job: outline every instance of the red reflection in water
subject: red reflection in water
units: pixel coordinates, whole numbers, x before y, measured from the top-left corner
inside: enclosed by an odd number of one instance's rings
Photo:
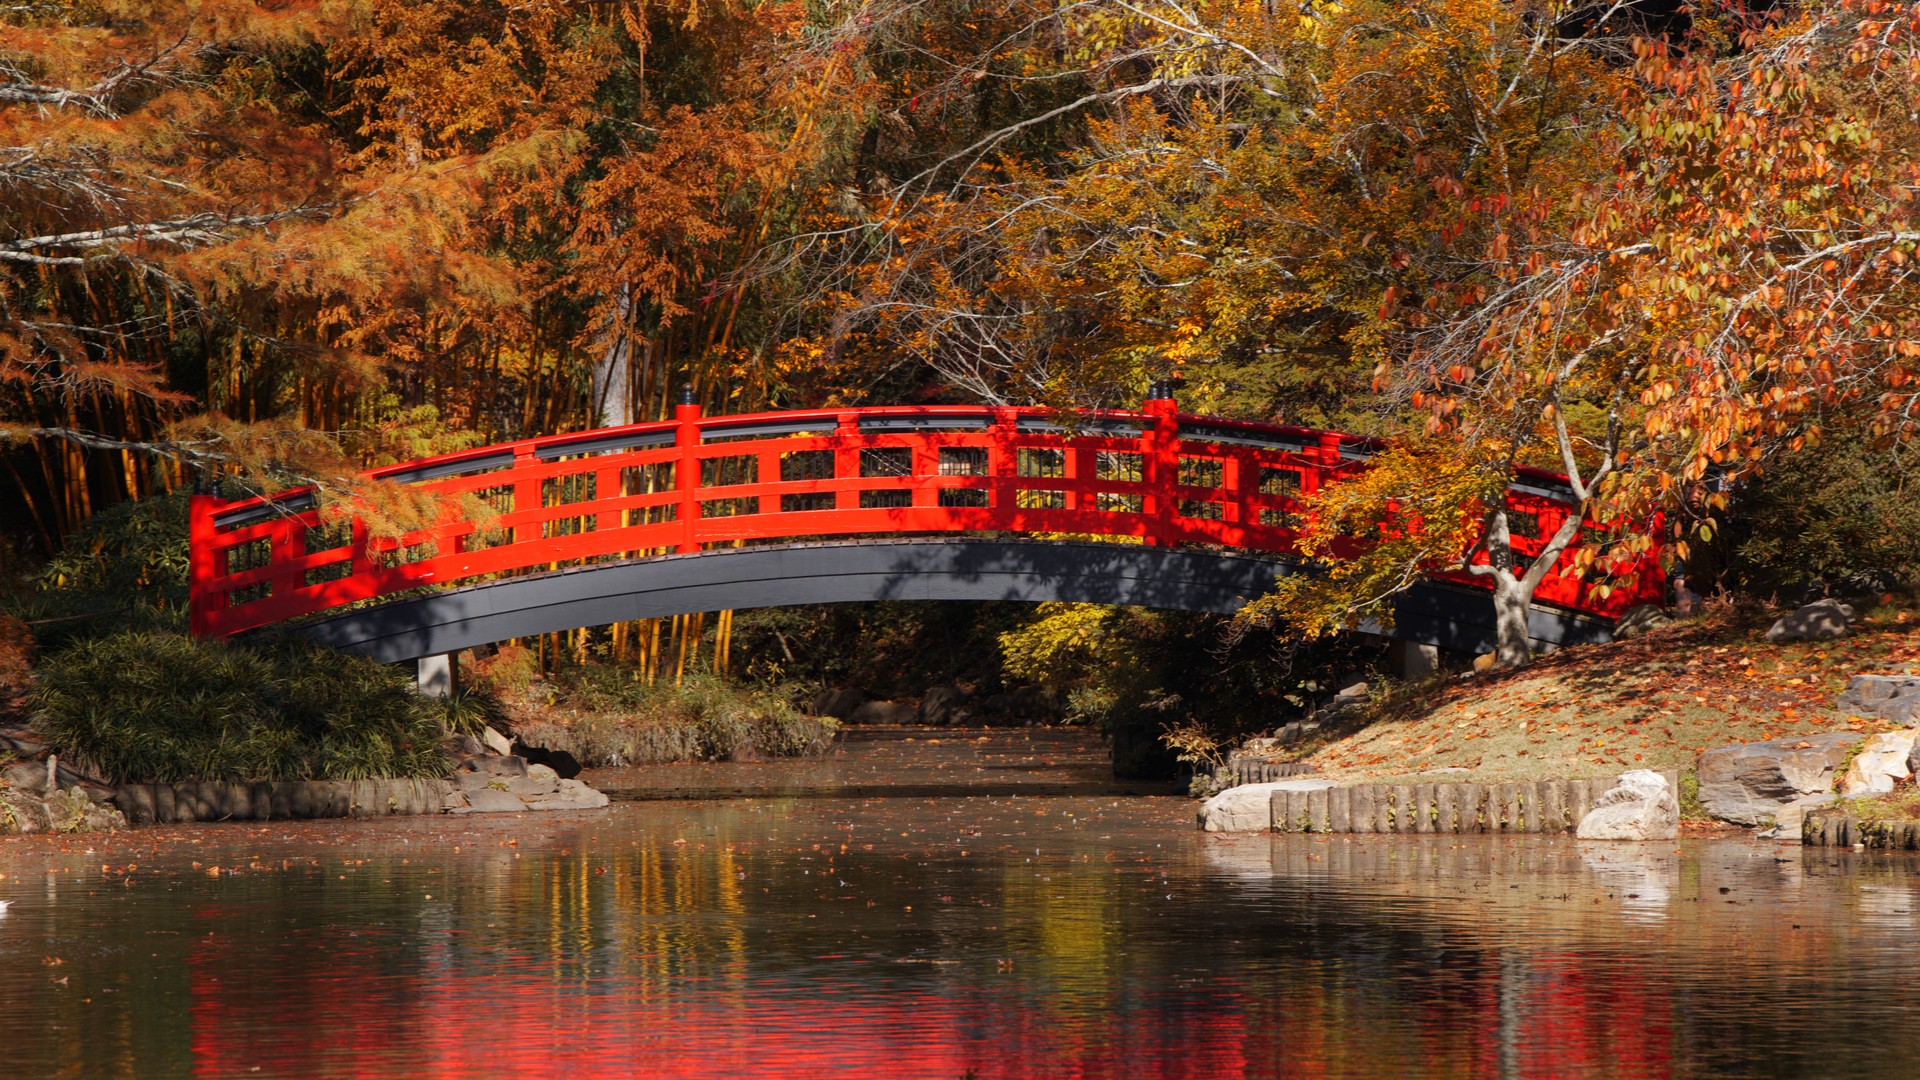
[[[192,958],[192,1052],[197,1077],[269,1074],[355,1078],[565,1074],[569,1077],[878,1076],[909,1078],[1234,1076],[1246,1073],[1244,1020],[1231,1004],[1204,1014],[1193,1002],[1176,1023],[1156,1010],[1143,1014],[1065,1015],[1017,998],[964,988],[948,996],[920,989],[892,991],[856,985],[783,994],[778,986],[747,987],[720,980],[678,980],[672,990],[610,981],[610,990],[541,974],[460,977],[448,971],[395,972],[390,962],[335,934],[281,958],[306,967],[257,980],[236,969],[210,939]]]
[[[619,973],[590,978],[580,962],[492,949],[454,932],[421,951],[375,932],[329,929],[291,935],[262,950],[257,938],[215,932],[201,939],[190,957],[192,1052],[196,1076],[290,1075],[337,1078],[514,1076],[625,1077],[881,1076],[907,1078],[1459,1075],[1524,1077],[1663,1077],[1674,1072],[1671,987],[1593,955],[1458,953],[1424,974],[1381,970],[1394,986],[1375,997],[1336,983],[1309,993],[1264,993],[1231,976],[1163,998],[1140,993],[1061,997],[1010,980],[1002,994],[993,980],[933,988],[860,961],[812,972],[635,978]]]
[[[1640,977],[1622,966],[1604,966],[1592,958],[1574,956],[1538,957],[1531,966],[1515,1047],[1520,1077],[1611,1076],[1659,1077],[1673,1074],[1671,1014],[1674,1006],[1670,986]]]

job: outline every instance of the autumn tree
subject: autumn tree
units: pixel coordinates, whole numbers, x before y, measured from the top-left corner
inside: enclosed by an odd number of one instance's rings
[[[327,494],[366,493],[361,467],[480,441],[660,416],[683,380],[715,407],[747,407],[775,392],[766,286],[750,291],[722,280],[819,189],[807,170],[849,142],[838,117],[859,105],[858,72],[801,43],[800,5],[456,0],[288,6],[243,0],[180,4],[18,5],[0,13],[1,118],[14,148],[10,187],[0,194],[0,253],[7,301],[0,459],[48,548],[100,505],[186,482],[191,471],[226,476],[229,494],[309,482]]]
[[[1590,149],[1615,116],[1634,22],[1631,8],[1449,0],[1434,3],[1325,5],[1283,16],[1264,4],[1078,4],[1029,23],[1031,41],[1049,40],[1063,59],[1050,73],[1086,88],[1064,107],[1081,118],[1080,137],[1049,158],[1006,150],[1047,112],[981,135],[890,196],[884,243],[843,292],[843,324],[875,326],[954,384],[987,399],[1040,399],[1071,406],[1127,404],[1148,377],[1184,373],[1189,407],[1344,426],[1386,435],[1420,434],[1418,389],[1368,377],[1397,371],[1414,356],[1419,336],[1491,293],[1522,229],[1561,236],[1575,226],[1565,194],[1600,174]],[[1319,584],[1316,605],[1343,626],[1383,615],[1394,593],[1432,567],[1465,560],[1494,579],[1502,609],[1524,630],[1526,600],[1566,536],[1537,567],[1515,567],[1496,498],[1492,517],[1459,501],[1502,489],[1517,462],[1560,450],[1528,430],[1463,430],[1417,439],[1427,456],[1393,455],[1319,519],[1330,528],[1386,519],[1389,503],[1452,502],[1423,509],[1427,531],[1371,540],[1366,560]],[[1574,467],[1577,498],[1591,496],[1591,463]],[[1309,549],[1336,543],[1332,534],[1307,538]],[[1456,529],[1436,523],[1465,514],[1472,522]]]
[[[1615,164],[1609,175],[1565,192],[1571,229],[1552,222],[1502,229],[1492,281],[1464,296],[1429,298],[1409,321],[1405,359],[1382,361],[1379,380],[1426,414],[1428,427],[1465,440],[1557,449],[1587,518],[1643,521],[1660,512],[1675,519],[1673,552],[1684,560],[1691,539],[1711,539],[1736,488],[1778,457],[1818,441],[1824,414],[1872,402],[1879,436],[1905,441],[1913,428],[1912,356],[1920,355],[1910,264],[1919,233],[1913,224],[1915,39],[1920,7],[1844,0],[1763,17],[1732,10],[1680,42],[1637,40],[1632,81],[1618,89],[1619,121],[1598,133],[1594,155]],[[1502,636],[1502,662],[1524,662],[1525,653]],[[1487,534],[1494,547],[1505,523],[1496,508]],[[1577,561],[1590,566],[1600,552],[1591,544]],[[1555,542],[1571,542],[1572,520]]]
[[[1897,438],[1912,416],[1907,288],[1911,181],[1911,6],[1850,0],[1755,11],[1733,4],[1660,14],[1646,6],[1448,1],[1311,5],[1296,13],[1225,1],[1211,4],[1087,3],[1037,13],[970,72],[990,82],[993,57],[1023,56],[1026,74],[1079,87],[1073,100],[982,134],[875,201],[870,254],[843,278],[841,328],[878,333],[952,383],[984,398],[1120,404],[1149,377],[1184,372],[1190,407],[1345,426],[1402,440],[1363,482],[1325,492],[1302,545],[1350,557],[1280,610],[1301,626],[1347,626],[1382,614],[1395,591],[1431,569],[1463,567],[1494,586],[1502,663],[1526,662],[1525,607],[1557,557],[1587,530],[1575,566],[1602,579],[1651,540],[1631,535],[1659,516],[1708,536],[1740,476],[1818,437],[1820,408],[1876,399],[1881,433]],[[1578,509],[1532,562],[1516,559],[1500,493],[1520,463],[1563,471]],[[1069,114],[1082,121],[1055,154],[1033,154],[1018,141]]]

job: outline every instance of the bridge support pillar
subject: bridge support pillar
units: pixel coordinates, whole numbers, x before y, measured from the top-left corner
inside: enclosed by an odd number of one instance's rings
[[[443,699],[450,698],[458,691],[456,654],[436,654],[419,658],[416,662],[416,683],[418,691],[425,696]]]
[[[1402,680],[1415,680],[1430,676],[1438,672],[1442,666],[1439,646],[1413,641],[1395,639],[1390,643],[1388,660],[1391,673]]]

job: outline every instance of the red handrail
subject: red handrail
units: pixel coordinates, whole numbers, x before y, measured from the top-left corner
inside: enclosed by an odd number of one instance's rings
[[[483,528],[456,516],[396,540],[373,540],[359,518],[340,536],[323,529],[306,490],[233,501],[196,495],[190,515],[191,627],[197,636],[220,637],[408,590],[580,563],[759,542],[887,534],[991,532],[1092,535],[1156,545],[1205,545],[1282,555],[1294,553],[1296,498],[1359,468],[1381,443],[1330,431],[1175,414],[1172,400],[1154,399],[1139,412],[1098,412],[1064,426],[1044,409],[952,406],[817,410],[706,417],[696,406],[680,405],[670,421],[518,441],[372,470],[371,477],[415,483],[439,495],[482,495],[501,513]],[[1575,575],[1549,574],[1535,600],[1607,617],[1662,595],[1658,563],[1647,555],[1632,586],[1601,597]],[[1514,537],[1516,554],[1531,557],[1570,511],[1561,477],[1528,468],[1508,496],[1509,508],[1537,516],[1535,535]],[[1435,575],[1476,585],[1470,574]]]

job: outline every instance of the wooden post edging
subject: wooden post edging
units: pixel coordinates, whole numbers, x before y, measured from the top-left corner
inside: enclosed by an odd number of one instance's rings
[[[187,782],[171,784],[131,784],[118,786],[113,800],[132,824],[159,824],[228,820],[268,820],[432,814],[442,813],[453,784],[445,779],[401,779],[345,781],[227,782]]]
[[[1275,791],[1271,801],[1273,832],[1346,833],[1562,833],[1574,831],[1601,795],[1616,785],[1616,776],[1497,784],[1429,782],[1410,785],[1363,784],[1310,791]],[[1920,850],[1920,823],[1873,823],[1843,826],[1846,843],[1854,843],[1869,826],[1880,828],[1888,840],[1874,845]],[[1806,817],[1807,843],[1826,842],[1811,838],[1819,828],[1820,814]],[[1678,797],[1679,772],[1662,771]]]
[[[1851,816],[1840,810],[1818,810],[1804,816],[1802,824],[1802,843],[1811,846],[1846,847],[1860,845],[1868,849],[1911,851],[1920,850],[1920,822],[1861,819]]]

